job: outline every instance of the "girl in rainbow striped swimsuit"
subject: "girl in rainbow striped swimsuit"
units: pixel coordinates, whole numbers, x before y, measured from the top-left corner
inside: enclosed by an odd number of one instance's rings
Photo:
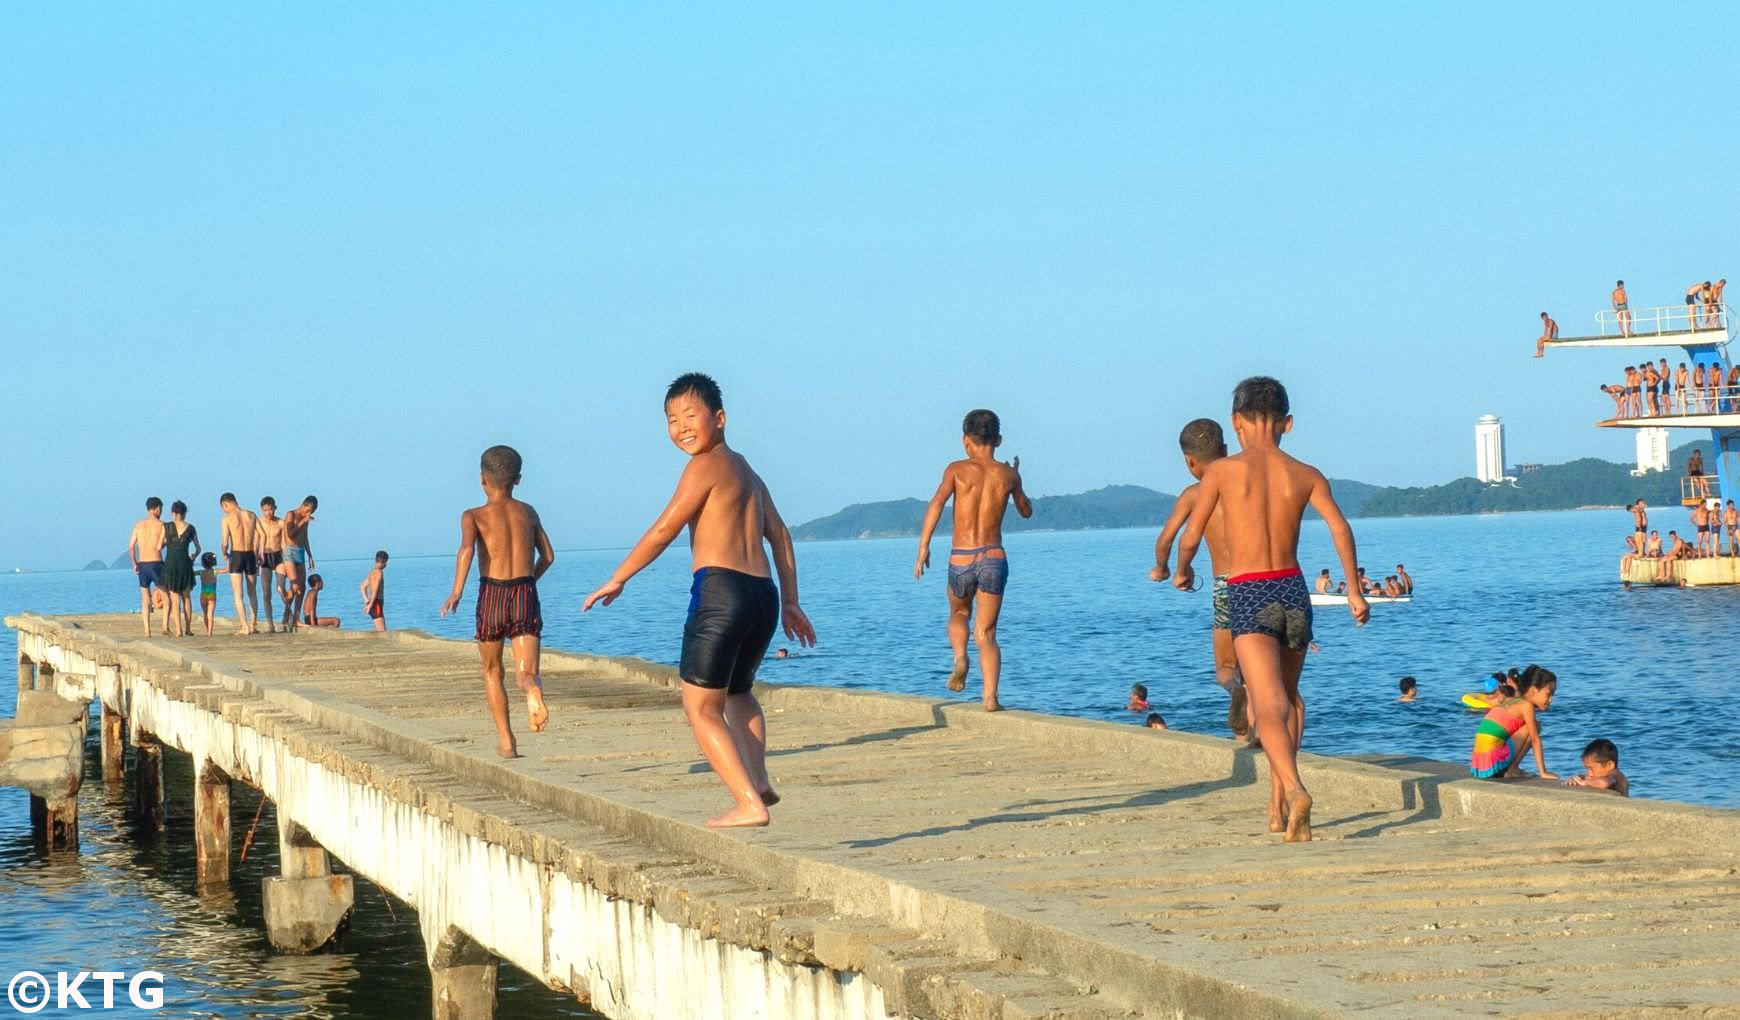
[[[1551,780],[1558,778],[1546,768],[1536,713],[1548,710],[1556,690],[1556,675],[1544,668],[1532,667],[1517,680],[1518,696],[1506,699],[1490,709],[1476,730],[1471,759],[1471,774],[1477,778],[1501,779],[1509,777],[1524,755],[1532,748],[1541,778]]]

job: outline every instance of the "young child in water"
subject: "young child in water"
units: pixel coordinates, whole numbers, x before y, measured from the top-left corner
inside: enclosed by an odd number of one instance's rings
[[[1153,730],[1164,730],[1168,729],[1167,725],[1161,714],[1157,712],[1151,712],[1146,716],[1145,723],[1145,728]]]
[[[1417,682],[1414,677],[1408,676],[1400,679],[1398,684],[1400,696],[1397,700],[1401,702],[1412,702],[1416,700],[1417,694]]]
[[[1145,712],[1149,710],[1148,691],[1144,684],[1132,684],[1130,700],[1126,710],[1135,713]]]
[[[1475,778],[1504,779],[1519,775],[1515,770],[1524,755],[1532,749],[1541,778],[1551,780],[1559,778],[1546,768],[1537,715],[1549,708],[1556,691],[1556,675],[1545,668],[1531,666],[1517,679],[1518,695],[1504,700],[1490,709],[1476,730],[1471,758],[1471,773]]]
[[[205,552],[201,558],[201,569],[198,575],[200,586],[200,603],[205,625],[206,635],[211,637],[214,631],[216,596],[216,554],[211,552]]]
[[[914,570],[915,579],[921,578],[929,564],[930,542],[947,502],[954,500],[952,540],[948,563],[947,591],[950,613],[947,629],[954,660],[946,688],[957,693],[965,689],[968,668],[967,638],[970,627],[980,654],[983,706],[987,712],[1002,710],[998,695],[1001,654],[996,634],[1009,568],[1002,540],[1003,521],[1010,502],[1024,519],[1032,516],[1032,507],[1023,489],[1018,456],[1006,465],[993,457],[1002,440],[998,415],[987,409],[975,409],[964,416],[962,442],[966,458],[949,463],[926,509]]]
[[[1573,777],[1566,781],[1569,786],[1612,791],[1623,797],[1629,797],[1629,786],[1627,777],[1619,770],[1619,751],[1614,743],[1604,738],[1598,738],[1587,745],[1582,754],[1583,774]]]

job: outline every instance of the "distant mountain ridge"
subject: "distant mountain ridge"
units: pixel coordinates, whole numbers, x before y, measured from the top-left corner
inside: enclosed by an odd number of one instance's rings
[[[1347,479],[1330,479],[1337,502],[1350,517],[1434,516],[1623,506],[1640,497],[1653,506],[1679,504],[1679,479],[1693,449],[1703,449],[1706,463],[1713,463],[1709,442],[1683,444],[1670,454],[1670,470],[1634,478],[1630,466],[1593,458],[1543,466],[1508,483],[1487,484],[1470,477],[1428,487],[1388,487]],[[1146,527],[1159,528],[1178,497],[1137,485],[1110,485],[1090,492],[1033,498],[1034,517],[1025,520],[1011,513],[1005,519],[1005,531],[1056,531]],[[926,500],[911,498],[853,505],[791,529],[800,542],[916,536],[922,524]],[[941,535],[952,531],[951,515],[945,512],[938,530]]]

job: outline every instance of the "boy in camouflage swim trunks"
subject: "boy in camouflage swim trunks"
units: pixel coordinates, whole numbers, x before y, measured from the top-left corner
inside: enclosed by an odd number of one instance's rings
[[[1213,575],[1212,602],[1212,655],[1216,681],[1230,696],[1227,724],[1236,736],[1249,736],[1254,744],[1256,737],[1250,724],[1248,700],[1234,651],[1227,598],[1227,577],[1220,567],[1227,561],[1223,516],[1218,514],[1208,524],[1206,535]],[[1188,423],[1181,432],[1179,441],[1187,469],[1198,481],[1182,491],[1156,542],[1155,566],[1150,572],[1151,581],[1166,581],[1170,575],[1168,564],[1173,543],[1197,505],[1201,479],[1208,465],[1226,456],[1228,451],[1221,426],[1212,419],[1200,418]]]
[[[1175,587],[1187,590],[1195,579],[1190,565],[1217,510],[1223,510],[1227,549],[1228,601],[1234,649],[1245,682],[1271,777],[1269,830],[1285,833],[1286,842],[1309,841],[1312,799],[1299,777],[1296,756],[1303,729],[1303,706],[1298,683],[1312,635],[1310,598],[1296,558],[1301,519],[1307,504],[1323,516],[1348,579],[1358,575],[1354,537],[1321,472],[1283,453],[1278,444],[1293,423],[1286,391],[1276,379],[1255,376],[1240,383],[1233,394],[1233,423],[1242,453],[1215,461],[1204,470],[1195,508],[1180,545]],[[1364,625],[1370,613],[1364,596],[1350,583],[1347,602],[1356,624]]]

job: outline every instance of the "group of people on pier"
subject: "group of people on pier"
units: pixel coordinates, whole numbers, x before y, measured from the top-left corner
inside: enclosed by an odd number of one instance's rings
[[[1603,385],[1601,389],[1615,402],[1615,418],[1628,418],[1727,413],[1740,409],[1740,363],[1726,368],[1721,362],[1697,363],[1689,367],[1684,361],[1671,373],[1668,359],[1662,358],[1656,363],[1647,362],[1634,366],[1625,366],[1623,383]]]
[[[1647,505],[1639,498],[1627,510],[1633,518],[1633,530],[1626,540],[1627,551],[1622,560],[1622,570],[1639,560],[1652,563],[1658,580],[1669,580],[1672,575],[1672,564],[1678,561],[1722,556],[1740,557],[1740,510],[1731,499],[1721,507],[1706,499],[1700,499],[1689,510],[1692,541],[1688,541],[1675,530],[1669,530],[1665,542],[1658,530],[1649,529]],[[1701,451],[1694,451],[1693,459],[1701,462]],[[1725,552],[1722,540],[1725,531],[1727,538]]]
[[[223,515],[218,553],[203,552],[197,529],[187,520],[188,508],[181,499],[169,504],[170,520],[163,520],[164,502],[154,495],[146,500],[146,516],[133,525],[126,549],[139,585],[141,616],[146,637],[152,634],[154,610],[162,610],[161,634],[184,637],[192,631],[191,591],[196,579],[195,562],[200,563],[201,606],[209,635],[215,610],[218,555],[224,557],[241,634],[251,634],[258,628],[260,597],[265,599],[264,618],[270,631],[278,627],[272,603],[275,585],[283,609],[282,626],[293,631],[304,615],[304,604],[314,560],[309,541],[309,525],[319,501],[311,495],[280,519],[274,497],[263,497],[258,515],[241,508],[235,494],[225,492],[218,501]]]

